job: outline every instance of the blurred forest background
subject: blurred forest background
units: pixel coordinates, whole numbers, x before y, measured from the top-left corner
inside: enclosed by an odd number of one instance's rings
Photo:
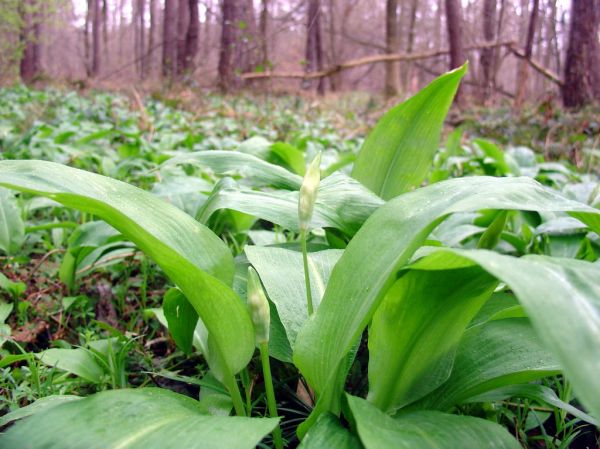
[[[600,45],[599,38],[600,0],[55,0],[0,0],[0,83],[6,84],[21,80],[29,84],[67,81],[79,86],[114,87],[134,85],[151,88],[179,84],[225,91],[243,89],[293,92],[364,91],[406,96],[418,90],[440,73],[469,61],[470,69],[459,100],[489,106],[506,100],[519,107],[526,101],[560,100],[570,108],[600,101]]]

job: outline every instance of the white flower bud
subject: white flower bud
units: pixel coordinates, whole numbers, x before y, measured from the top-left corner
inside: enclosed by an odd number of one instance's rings
[[[309,166],[303,180],[300,191],[298,208],[299,224],[301,230],[307,230],[311,221],[317,196],[317,192],[320,180],[320,173],[321,153],[319,152]]]
[[[269,340],[270,318],[270,311],[269,304],[263,289],[261,282],[257,273],[252,267],[249,266],[247,280],[247,292],[248,304],[255,330],[255,341],[257,345],[268,342]]]

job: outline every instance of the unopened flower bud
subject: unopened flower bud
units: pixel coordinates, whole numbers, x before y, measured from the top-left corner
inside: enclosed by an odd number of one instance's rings
[[[303,180],[300,191],[298,208],[299,224],[301,230],[307,230],[311,221],[317,196],[317,192],[320,180],[320,173],[321,153],[319,152],[309,166]]]
[[[257,345],[268,342],[269,340],[270,318],[270,311],[269,304],[258,275],[254,268],[249,267],[247,279],[247,291],[248,305],[250,309],[251,315],[255,330],[255,341]]]

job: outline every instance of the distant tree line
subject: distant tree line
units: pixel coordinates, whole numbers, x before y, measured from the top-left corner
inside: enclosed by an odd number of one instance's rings
[[[327,90],[362,88],[380,89],[390,96],[416,90],[427,79],[470,60],[471,70],[466,87],[471,97],[485,105],[500,96],[510,97],[518,109],[528,97],[528,92],[556,91],[569,108],[600,101],[600,0],[572,0],[569,8],[562,10],[557,0],[412,0],[6,0],[0,0],[0,77],[6,77],[16,66],[21,80],[30,84],[46,72],[44,65],[65,69],[59,65],[76,67],[78,58],[86,78],[101,81],[109,79],[188,81],[208,83],[224,91],[270,85],[252,79],[270,80],[271,85],[289,86],[285,79],[301,78],[301,87],[323,93]],[[71,52],[60,46],[60,42],[70,42]]]

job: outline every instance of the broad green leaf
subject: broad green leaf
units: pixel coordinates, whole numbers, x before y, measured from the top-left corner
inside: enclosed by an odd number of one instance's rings
[[[425,178],[430,168],[435,153],[438,149],[442,126],[459,84],[467,69],[465,65],[460,68],[442,75],[410,99],[392,109],[382,117],[366,139],[359,153],[353,169],[352,176],[382,198],[387,200],[419,186]]]
[[[487,156],[493,159],[496,163],[502,175],[507,175],[511,174],[520,175],[517,165],[513,168],[507,163],[505,159],[504,152],[495,144],[487,140],[483,139],[474,139],[473,141],[483,152]]]
[[[14,304],[12,303],[7,303],[1,300],[0,301],[0,324],[4,324],[6,320],[12,311],[13,309]]]
[[[339,229],[350,235],[354,234],[375,209],[382,205],[383,201],[356,181],[340,173],[336,173],[322,180],[319,187],[315,208],[310,228],[330,227]],[[241,190],[232,180],[224,179],[217,185],[199,213],[198,220],[205,224],[214,212],[221,209],[233,209],[280,225],[289,230],[298,231],[298,192],[266,192],[251,190]]]
[[[195,331],[198,320],[198,316],[197,312],[179,289],[173,288],[168,290],[163,299],[163,311],[168,324],[168,328],[171,335],[180,349],[186,354],[192,353],[192,345]]]
[[[477,248],[484,249],[493,249],[497,245],[500,240],[502,232],[506,224],[508,216],[508,211],[504,210],[498,212],[498,213],[492,222],[480,238],[477,244]]]
[[[444,181],[401,196],[380,207],[365,223],[350,243],[334,269],[319,308],[303,327],[297,337],[293,360],[320,398],[312,418],[300,429],[300,433],[307,429],[321,411],[339,412],[339,401],[345,375],[344,366],[346,355],[361,335],[387,291],[395,281],[396,272],[404,266],[434,228],[451,213],[475,211],[483,208],[494,209],[550,211],[568,211],[594,229],[600,229],[600,212],[587,206],[568,199],[528,178],[506,178],[472,177]]]
[[[572,405],[561,400],[552,389],[546,386],[538,384],[522,384],[518,385],[511,385],[502,387],[467,399],[463,402],[491,402],[504,400],[510,398],[518,397],[527,398],[542,404],[547,404],[561,409],[569,413],[574,416],[598,427],[600,426],[599,422],[587,414]]]
[[[303,153],[291,144],[283,142],[275,142],[270,149],[272,154],[283,162],[283,164],[287,166],[300,176],[304,176],[306,169],[306,163]]]
[[[126,449],[251,449],[277,425],[277,419],[212,416],[203,414],[201,405],[191,398],[161,389],[146,388],[137,390],[127,389],[106,391],[38,413],[17,423],[0,437],[0,446],[5,448],[52,449],[84,449],[99,448]]]
[[[395,419],[384,413],[368,402],[357,397],[347,396],[348,403],[360,438],[366,449],[453,449],[457,448],[466,449],[520,449],[520,445],[508,432],[505,428],[495,423],[474,417],[453,415],[432,411],[415,412],[401,415]]]
[[[331,414],[325,414],[320,417],[315,425],[305,437],[297,449],[322,449],[326,448],[337,449],[360,449],[363,447],[358,438],[347,429],[342,426],[338,418]]]
[[[288,340],[293,348],[297,333],[308,318],[306,299],[306,286],[304,277],[302,253],[282,248],[268,247],[246,246],[245,251],[249,261],[258,273],[270,300],[275,304],[279,318],[285,329]],[[315,308],[317,308],[323,295],[333,267],[340,257],[343,251],[339,250],[327,250],[308,253],[310,282]]]
[[[369,331],[369,401],[382,410],[391,412],[426,395],[444,382],[450,375],[456,349],[466,327],[484,303],[489,298],[497,284],[496,280],[478,267],[438,271],[412,270],[405,274],[391,287],[381,305],[375,313]]]
[[[25,292],[27,287],[24,282],[16,282],[9,279],[2,273],[0,271],[0,289],[9,293],[13,298],[17,298],[21,296]]]
[[[100,383],[104,374],[102,367],[97,362],[93,355],[87,350],[81,348],[65,349],[53,348],[44,351],[36,355],[40,361],[49,366],[66,371],[94,383]]]
[[[43,397],[28,405],[17,409],[10,412],[0,418],[0,428],[12,422],[50,409],[57,406],[65,403],[82,399],[82,397],[71,395],[53,395],[51,396]]]
[[[180,210],[133,186],[105,177],[53,163],[40,161],[0,161],[0,185],[48,197],[65,205],[96,215],[106,221],[150,256],[181,289],[192,304],[206,326],[226,368],[233,374],[245,367],[254,352],[252,323],[245,305],[230,287],[234,272],[234,264],[228,248],[216,235]]]
[[[452,406],[461,403],[470,397],[507,385],[527,382],[559,373],[560,367],[556,360],[541,343],[527,319],[521,318],[513,318],[492,321],[470,329],[465,333],[458,349],[450,377],[445,383],[417,404],[417,408],[447,410]]]
[[[24,240],[25,228],[23,221],[21,217],[21,213],[16,203],[14,196],[10,191],[0,187],[0,251],[5,253],[11,255],[17,252],[21,246]]]
[[[301,176],[293,173],[280,166],[272,164],[250,154],[246,154],[241,152],[215,150],[213,151],[203,151],[183,154],[168,160],[164,165],[183,164],[196,164],[202,167],[206,167],[210,169],[215,173],[219,175],[233,175],[237,174],[242,178],[244,183],[248,183],[254,186],[270,186],[291,189],[299,189],[302,181]]]

